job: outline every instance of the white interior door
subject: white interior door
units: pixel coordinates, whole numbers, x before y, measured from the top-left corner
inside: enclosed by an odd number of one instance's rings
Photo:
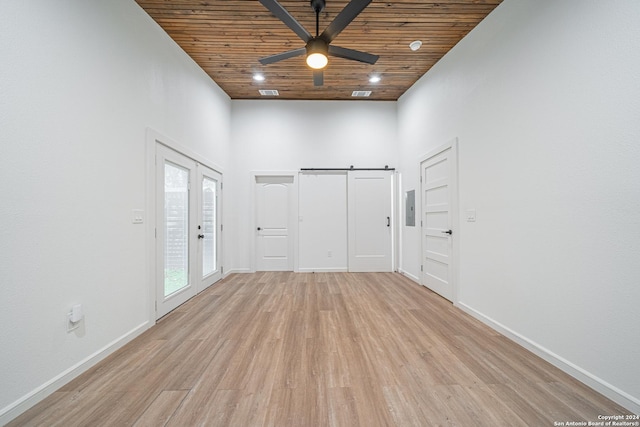
[[[348,171],[348,236],[349,272],[393,272],[392,247],[393,227],[392,206],[393,184],[391,171]]]
[[[294,201],[293,188],[294,176],[256,176],[255,190],[256,222],[256,271],[293,271],[293,241],[292,237],[293,221],[292,208]]]
[[[222,175],[202,165],[198,165],[198,186],[199,199],[197,232],[198,256],[199,292],[219,280],[222,275],[221,256],[221,203]]]
[[[449,147],[424,160],[421,164],[422,208],[422,284],[449,300],[453,300],[453,252],[452,248],[453,230],[453,191],[452,180],[454,179],[452,149]]]

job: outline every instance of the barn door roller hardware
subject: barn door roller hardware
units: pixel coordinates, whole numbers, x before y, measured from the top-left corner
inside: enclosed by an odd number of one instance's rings
[[[301,168],[300,171],[395,171],[395,168],[390,168],[386,164],[384,168],[356,168],[352,165],[348,168]]]

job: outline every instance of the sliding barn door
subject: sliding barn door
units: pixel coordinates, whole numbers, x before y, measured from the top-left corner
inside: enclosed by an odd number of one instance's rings
[[[349,271],[354,272],[393,272],[392,247],[393,228],[392,207],[393,183],[393,171],[348,171],[348,237]]]

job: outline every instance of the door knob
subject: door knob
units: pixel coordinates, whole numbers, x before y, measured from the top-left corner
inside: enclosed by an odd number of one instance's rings
[[[261,227],[258,227],[257,230],[260,231],[261,229]]]
[[[198,239],[202,239],[206,236],[204,234],[198,234]]]
[[[447,234],[452,235],[452,230],[448,230],[447,231],[443,231],[441,232]]]

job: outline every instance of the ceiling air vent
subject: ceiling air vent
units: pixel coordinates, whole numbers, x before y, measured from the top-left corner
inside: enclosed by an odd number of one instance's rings
[[[259,90],[259,93],[263,96],[279,96],[279,94],[278,90]]]
[[[352,97],[368,97],[370,96],[372,92],[370,91],[353,91],[352,93]]]

